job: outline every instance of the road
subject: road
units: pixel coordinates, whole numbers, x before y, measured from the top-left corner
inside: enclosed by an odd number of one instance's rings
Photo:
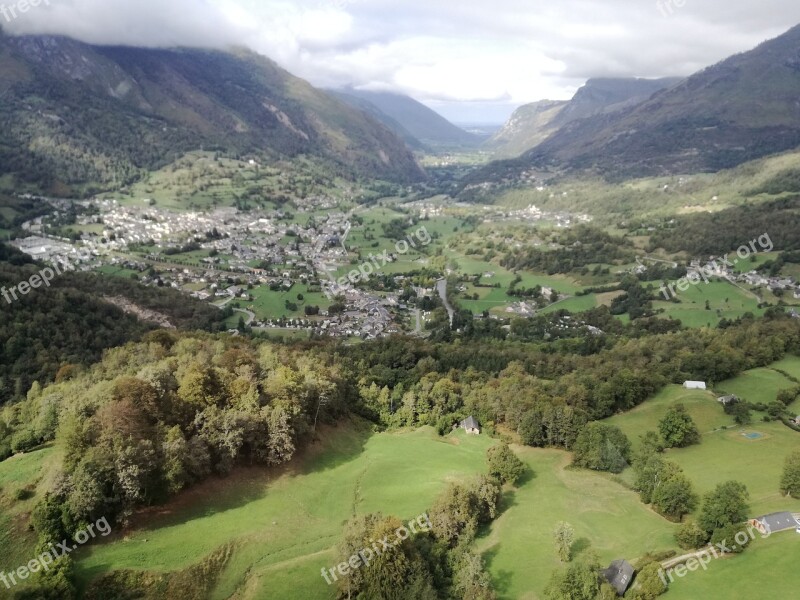
[[[240,313],[247,315],[247,319],[245,321],[245,326],[250,326],[252,322],[256,319],[255,313],[245,309],[235,308],[234,311]]]
[[[441,279],[436,282],[436,287],[440,297],[448,313],[451,327],[452,327],[454,319],[454,309],[450,304],[447,298],[447,279]]]

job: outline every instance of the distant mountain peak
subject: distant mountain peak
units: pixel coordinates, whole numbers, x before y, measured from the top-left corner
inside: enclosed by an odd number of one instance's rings
[[[432,109],[409,96],[389,91],[369,91],[350,88],[334,91],[342,100],[369,112],[378,111],[388,119],[382,119],[387,126],[397,125],[402,128],[401,137],[417,140],[419,146],[474,146],[480,142],[480,138],[460,128]],[[370,104],[372,108],[365,106],[364,101]]]

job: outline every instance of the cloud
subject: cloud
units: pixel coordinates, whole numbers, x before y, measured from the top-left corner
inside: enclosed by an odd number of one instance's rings
[[[221,47],[241,43],[274,59],[287,69],[317,85],[331,87],[350,86],[406,92],[447,113],[468,106],[508,112],[516,105],[544,98],[566,99],[590,76],[636,76],[653,77],[687,75],[734,53],[744,51],[800,22],[800,4],[793,0],[622,0],[495,0],[491,3],[446,0],[136,0],[51,0],[48,4],[34,8],[3,26],[12,33],[58,33],[92,43],[155,46],[179,45]],[[16,0],[0,0],[12,6]]]

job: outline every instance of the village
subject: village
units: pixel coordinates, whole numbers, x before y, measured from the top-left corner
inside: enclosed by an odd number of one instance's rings
[[[353,286],[335,296],[329,290],[334,288],[332,271],[350,261],[340,239],[350,228],[350,214],[334,210],[302,227],[291,221],[280,211],[241,212],[234,208],[217,208],[208,212],[169,211],[144,202],[142,206],[124,206],[113,199],[75,203],[83,208],[73,227],[81,232],[77,239],[52,235],[42,217],[24,225],[30,235],[12,242],[17,248],[38,260],[76,270],[91,271],[116,269],[131,273],[143,285],[170,286],[222,308],[229,304],[247,305],[254,300],[254,289],[263,288],[275,292],[289,292],[301,286],[307,293],[327,295],[332,303],[328,308],[315,306],[306,311],[306,318],[260,317],[246,308],[235,308],[242,314],[247,328],[267,330],[275,329],[304,330],[321,335],[372,339],[399,332],[402,314],[410,309],[399,301],[399,293],[388,292],[380,295]],[[57,212],[66,209],[62,204],[54,203]]]

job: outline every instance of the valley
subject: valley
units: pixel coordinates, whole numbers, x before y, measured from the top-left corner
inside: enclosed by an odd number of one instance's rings
[[[68,6],[40,2],[0,28],[0,600],[635,600],[721,598],[784,600],[800,582],[800,275],[800,10],[784,0],[766,6],[674,7],[658,21],[659,7],[593,7],[501,1],[495,6],[362,2],[209,3],[185,0],[167,7],[110,0],[103,10],[78,0]]]

